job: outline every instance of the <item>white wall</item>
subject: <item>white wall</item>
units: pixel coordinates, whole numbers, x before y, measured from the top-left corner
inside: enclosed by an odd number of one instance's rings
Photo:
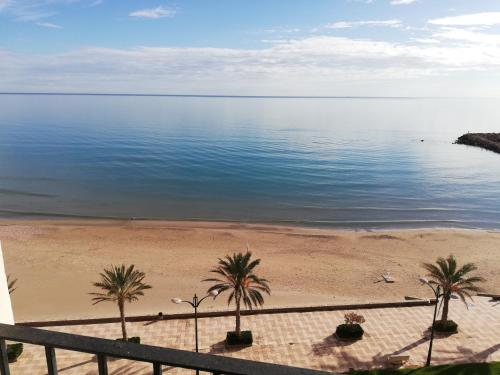
[[[1,241],[0,242],[0,323],[9,324],[14,324],[14,320],[11,302],[10,296],[8,290],[8,286],[6,273],[4,263]]]

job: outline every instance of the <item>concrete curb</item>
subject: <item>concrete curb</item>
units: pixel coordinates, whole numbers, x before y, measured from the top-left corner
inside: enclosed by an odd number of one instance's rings
[[[311,312],[355,310],[390,308],[402,308],[428,306],[435,304],[435,299],[428,300],[396,302],[359,304],[333,305],[300,307],[273,308],[253,310],[245,310],[241,312],[242,316],[273,314],[302,313]],[[116,323],[120,322],[120,318],[115,317],[109,318],[78,319],[72,320],[36,321],[19,322],[15,325],[30,327],[43,327],[60,326],[83,325],[101,324]],[[234,316],[235,311],[214,311],[212,312],[202,312],[198,313],[198,318],[208,318]],[[163,315],[162,320],[171,320],[194,319],[194,313],[180,313],[176,314]],[[141,316],[131,316],[126,318],[126,322],[136,322],[153,321],[158,320],[158,315],[145,315]]]

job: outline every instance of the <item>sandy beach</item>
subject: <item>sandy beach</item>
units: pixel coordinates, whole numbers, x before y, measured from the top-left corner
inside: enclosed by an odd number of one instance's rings
[[[405,296],[430,297],[427,288],[420,286],[416,278],[423,273],[420,264],[424,261],[433,261],[439,256],[456,255],[460,262],[475,262],[486,281],[483,288],[494,293],[500,293],[500,232],[477,230],[458,230],[441,229],[392,231],[349,231],[250,224],[198,222],[44,220],[40,221],[0,221],[0,233],[7,271],[18,280],[18,287],[12,296],[16,321],[116,316],[116,307],[111,304],[92,305],[89,293],[93,291],[92,282],[97,280],[99,271],[111,264],[132,263],[147,274],[146,281],[154,287],[140,301],[127,306],[128,314],[150,314],[189,311],[186,307],[172,304],[169,300],[174,297],[190,298],[195,292],[203,296],[209,284],[201,281],[209,275],[209,269],[216,264],[218,258],[235,251],[244,251],[247,247],[263,261],[258,273],[270,280],[273,294],[266,299],[266,307],[335,304],[354,302],[401,301]],[[227,309],[226,298],[222,295],[215,301],[210,300],[203,306],[204,310]],[[377,282],[384,271],[389,271],[397,281],[393,284]]]

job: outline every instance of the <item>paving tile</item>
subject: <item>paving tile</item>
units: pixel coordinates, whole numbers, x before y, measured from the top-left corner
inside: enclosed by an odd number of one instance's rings
[[[393,354],[403,354],[411,356],[407,366],[420,366],[424,364],[427,354],[429,339],[427,329],[431,323],[433,307],[414,307],[408,308],[375,309],[358,311],[367,319],[364,325],[366,334],[362,340],[353,343],[340,341],[332,335],[337,325],[343,322],[344,311],[261,315],[242,317],[242,329],[252,329],[256,341],[252,347],[234,351],[225,350],[223,343],[226,331],[234,329],[234,317],[206,318],[199,320],[200,351],[213,354],[329,371],[344,372],[350,369],[365,369],[386,366],[386,356]],[[496,305],[485,298],[477,297],[473,310],[468,310],[458,301],[452,301],[450,315],[460,326],[459,333],[448,337],[437,337],[434,344],[433,364],[500,361],[500,305]],[[156,346],[194,350],[194,325],[192,320],[172,320],[168,321],[127,323],[129,336],[140,336],[143,343]],[[60,350],[56,350],[59,372],[64,375],[80,374],[97,374],[96,356]],[[24,353],[17,363],[11,365],[11,374],[46,374],[44,348],[26,344]],[[113,339],[119,337],[121,330],[119,324],[103,324],[47,328],[56,331]],[[124,360],[109,360],[109,373],[116,375],[133,375],[152,374],[152,365]],[[164,372],[168,374],[190,374],[194,371],[165,367]]]

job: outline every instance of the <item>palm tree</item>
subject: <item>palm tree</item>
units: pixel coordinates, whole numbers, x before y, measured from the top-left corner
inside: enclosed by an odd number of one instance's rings
[[[11,274],[7,275],[7,279],[8,289],[9,294],[11,294],[17,289],[16,285],[17,281],[17,279],[11,279]]]
[[[127,335],[125,321],[125,302],[132,302],[138,300],[138,297],[144,295],[144,290],[152,288],[149,285],[142,282],[145,277],[145,273],[134,269],[134,264],[127,267],[125,265],[117,266],[112,265],[110,269],[104,269],[104,273],[100,273],[101,280],[92,284],[97,288],[101,288],[104,292],[89,293],[95,296],[92,300],[94,305],[101,302],[116,302],[120,312],[121,324],[123,339],[127,341]]]
[[[221,293],[225,291],[230,291],[228,298],[228,306],[234,299],[236,306],[236,325],[235,334],[241,335],[241,326],[240,322],[241,316],[241,301],[249,309],[263,305],[264,299],[261,292],[266,292],[269,296],[271,291],[266,279],[260,278],[254,274],[254,270],[260,263],[261,259],[251,260],[252,253],[248,251],[245,254],[241,253],[226,256],[224,259],[219,259],[217,267],[213,268],[210,272],[217,274],[219,277],[205,279],[204,281],[217,283],[208,289],[208,293],[215,291]]]
[[[477,270],[475,263],[468,263],[459,268],[458,267],[456,259],[453,255],[449,255],[446,259],[439,257],[435,264],[429,263],[423,263],[423,267],[428,271],[429,283],[440,286],[443,297],[443,308],[441,321],[445,323],[448,319],[449,303],[452,294],[456,294],[466,304],[466,297],[472,299],[471,292],[477,293],[483,290],[475,284],[480,282],[484,282],[484,278],[477,276],[467,276],[472,272]]]

